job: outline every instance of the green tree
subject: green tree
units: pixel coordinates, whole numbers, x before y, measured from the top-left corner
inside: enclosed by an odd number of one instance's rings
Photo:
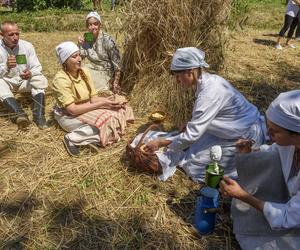
[[[19,12],[24,11],[29,11],[40,10],[50,8],[62,8],[81,9],[83,6],[83,0],[16,0],[15,3],[16,10]]]

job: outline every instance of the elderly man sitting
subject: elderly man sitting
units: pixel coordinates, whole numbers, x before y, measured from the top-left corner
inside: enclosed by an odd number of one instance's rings
[[[30,123],[26,114],[16,100],[12,91],[13,90],[20,92],[31,92],[33,103],[33,120],[40,129],[46,128],[46,122],[44,114],[45,112],[45,89],[48,85],[47,80],[41,73],[42,68],[32,44],[26,41],[19,39],[19,29],[16,23],[9,21],[5,21],[0,26],[2,38],[0,42],[0,99],[3,104],[8,110],[9,112],[13,113],[13,121],[21,128],[27,127]]]

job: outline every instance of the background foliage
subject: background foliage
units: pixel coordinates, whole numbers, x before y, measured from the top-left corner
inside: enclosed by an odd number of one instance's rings
[[[270,12],[278,12],[285,8],[286,2],[286,0],[233,0],[232,2],[232,6],[231,15],[229,21],[229,25],[230,29],[234,29],[239,28],[244,25],[248,22],[249,17],[252,13],[250,12],[261,13],[267,10],[268,8]],[[270,27],[274,27],[274,23],[272,24],[271,20],[268,19],[268,22],[264,24],[265,20],[263,20],[259,23],[255,23],[256,28],[260,27],[261,28]],[[275,16],[278,20],[278,15],[275,13],[274,18]]]
[[[16,9],[18,12],[23,11],[27,11],[40,10],[50,8],[64,8],[79,9],[83,8],[83,1],[81,0],[16,0]]]

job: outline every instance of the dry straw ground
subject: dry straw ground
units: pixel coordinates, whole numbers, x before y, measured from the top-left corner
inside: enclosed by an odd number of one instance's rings
[[[226,222],[220,223],[216,234],[203,239],[199,237],[191,225],[196,193],[198,188],[197,184],[193,183],[180,172],[171,180],[165,183],[160,182],[152,177],[137,173],[127,168],[123,159],[123,155],[127,140],[132,137],[141,126],[148,122],[147,117],[143,115],[137,117],[136,123],[127,129],[128,134],[117,144],[102,150],[97,155],[85,148],[80,158],[72,158],[67,155],[62,143],[63,132],[55,124],[47,130],[41,132],[33,125],[28,132],[21,132],[8,120],[2,117],[0,137],[1,141],[1,159],[0,178],[1,182],[0,209],[0,248],[53,249],[143,249],[196,248],[201,249],[208,246],[224,249],[226,245],[230,245],[230,231]],[[71,40],[76,41],[77,32],[57,32],[53,33],[22,33],[22,38],[31,41],[35,47],[50,83],[55,73],[59,69],[54,54],[54,48],[60,41]],[[46,108],[47,116],[51,120],[51,112],[54,102],[49,88]],[[31,114],[30,106],[27,101],[24,107],[27,113]]]
[[[124,150],[127,140],[135,134],[137,129],[147,122],[147,112],[137,116],[136,123],[129,128],[127,134],[122,141],[95,154],[86,148],[80,158],[72,158],[67,155],[61,141],[64,132],[55,125],[43,132],[32,126],[28,132],[21,132],[4,117],[0,118],[0,230],[0,249],[92,249],[238,249],[231,235],[227,216],[222,212],[219,217],[216,233],[206,237],[199,237],[191,225],[196,194],[198,186],[178,171],[175,176],[166,182],[160,182],[153,178],[133,171],[127,168],[123,158]],[[261,29],[257,30],[250,26],[241,31],[229,33],[231,40],[226,52],[226,61],[224,70],[219,73],[227,78],[252,101],[263,109],[278,92],[299,87],[299,50],[287,49],[283,51],[276,51],[272,47],[276,30]],[[31,41],[35,46],[46,75],[50,81],[58,68],[53,51],[56,44],[65,40],[76,40],[78,33],[74,32],[54,33],[22,33],[23,38]],[[50,94],[47,100],[47,117],[51,118],[50,114],[53,104],[53,100]],[[31,113],[30,106],[25,105],[26,112]],[[274,17],[261,13],[267,18],[271,19]],[[115,20],[114,15],[110,20]]]

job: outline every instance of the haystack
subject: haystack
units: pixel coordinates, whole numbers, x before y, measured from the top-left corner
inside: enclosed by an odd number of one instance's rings
[[[124,52],[124,64],[125,70],[124,88],[132,94],[132,103],[137,111],[143,112],[157,109],[161,109],[167,112],[171,120],[176,123],[181,122],[189,117],[193,100],[193,96],[191,92],[183,89],[179,86],[175,84],[174,80],[170,75],[169,67],[172,55],[178,47],[194,46],[203,49],[207,54],[207,59],[210,64],[212,69],[218,70],[222,64],[224,59],[223,55],[225,42],[226,21],[229,15],[232,0],[169,0],[151,1],[151,3],[147,0],[132,0],[131,3],[124,12],[127,19],[124,28],[126,42]]]

